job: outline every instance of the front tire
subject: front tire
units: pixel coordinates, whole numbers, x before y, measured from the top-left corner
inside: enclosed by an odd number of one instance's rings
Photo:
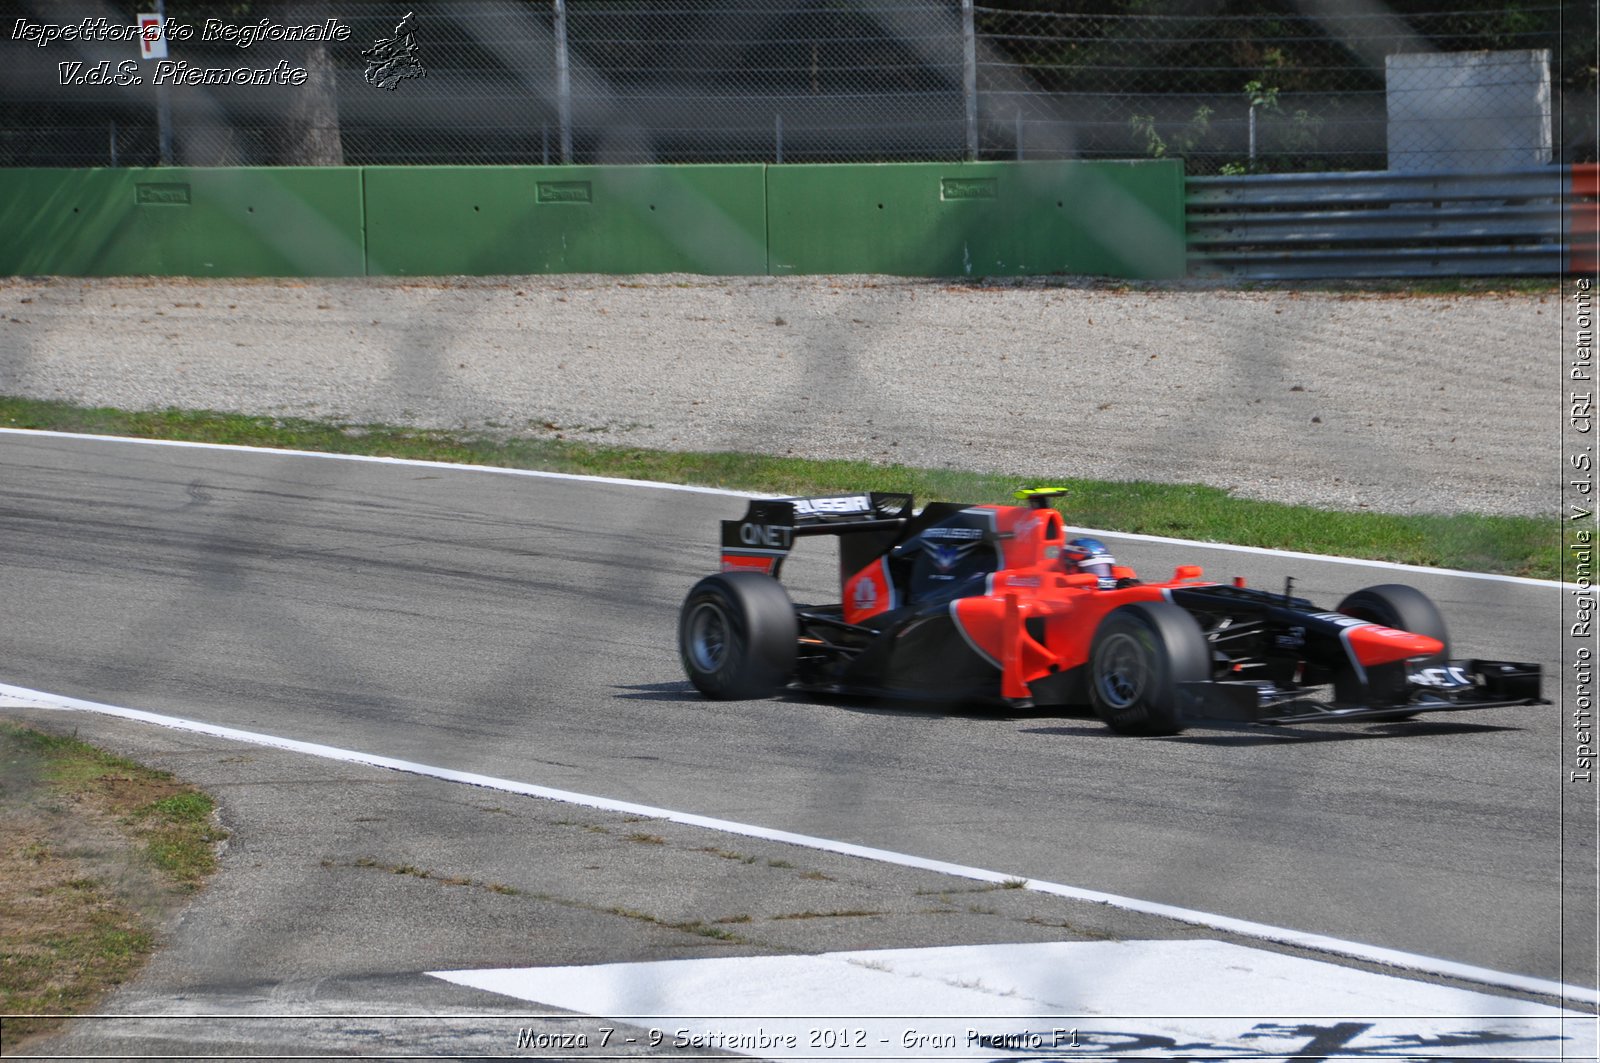
[[[680,656],[688,678],[702,694],[720,701],[770,697],[785,685],[794,669],[797,652],[798,628],[793,605],[780,582],[761,572],[728,572],[705,577],[690,590],[680,611],[679,632]]]
[[[1450,658],[1450,644],[1445,622],[1438,608],[1425,594],[1408,585],[1388,584],[1364,588],[1345,597],[1336,609],[1339,613],[1393,628],[1436,639],[1444,645],[1441,653],[1421,660],[1418,664],[1422,668],[1446,665]],[[1399,699],[1405,689],[1408,666],[1405,662],[1368,670],[1368,679],[1364,688],[1353,667],[1345,667],[1335,678],[1335,701],[1355,703],[1364,700]],[[1416,713],[1401,711],[1371,718],[1378,722],[1409,719]]]
[[[1179,733],[1185,725],[1185,709],[1192,698],[1178,684],[1210,680],[1210,652],[1198,624],[1186,611],[1166,601],[1125,605],[1104,616],[1092,639],[1088,666],[1090,703],[1096,714],[1115,732],[1138,735],[1169,735]]]

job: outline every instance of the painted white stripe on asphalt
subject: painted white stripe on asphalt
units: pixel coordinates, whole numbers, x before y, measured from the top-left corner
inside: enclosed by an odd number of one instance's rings
[[[445,981],[551,1007],[614,1020],[648,1019],[675,1047],[718,1048],[775,1059],[968,1059],[1062,1057],[1083,1053],[1196,1058],[1277,1058],[1385,1055],[1403,1048],[1405,1056],[1427,1058],[1446,1048],[1453,1058],[1595,1058],[1595,1020],[1582,1013],[1217,941],[1157,940],[981,945],[553,967],[428,972]]]
[[[1286,550],[1199,541],[1118,531],[1069,528],[1069,533],[1080,533],[1099,537],[1191,547],[1302,560],[1350,565],[1419,574],[1468,578],[1487,581],[1572,590],[1580,589],[1578,584],[1522,577],[1354,558]]]
[[[1257,923],[1149,901],[817,837],[449,769],[96,702],[0,683],[0,706],[85,711],[262,746],[587,807],[670,822],[990,883],[1022,883],[1022,888],[1074,900],[1103,904],[1241,936],[1445,977],[1599,1005],[1600,993],[1593,989]]]
[[[0,434],[35,436],[82,441],[96,441],[164,447],[199,449],[267,456],[306,458],[425,468],[432,470],[458,470],[516,476],[573,481],[745,498],[765,496],[727,489],[642,480],[470,464],[432,461],[391,457],[200,442],[81,434],[57,431],[0,427]]]
[[[434,470],[458,470],[707,494],[746,499],[771,496],[747,491],[631,479],[423,460],[198,442],[81,434],[57,431],[0,427],[0,434],[215,450],[229,452],[349,461],[428,468]],[[1465,578],[1568,590],[1588,589],[1573,583],[1335,556],[1086,528],[1072,528],[1074,532],[1094,536],[1358,566],[1422,574]]]

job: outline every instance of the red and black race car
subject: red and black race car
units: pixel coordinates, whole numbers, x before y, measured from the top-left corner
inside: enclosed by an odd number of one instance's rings
[[[1330,611],[1292,594],[1205,581],[1200,566],[1179,565],[1170,581],[1144,582],[1092,538],[1068,538],[1061,515],[1050,505],[1058,487],[1019,491],[1023,505],[969,505],[937,501],[916,512],[910,495],[887,493],[751,501],[743,519],[722,522],[722,571],[696,583],[681,607],[679,653],[692,684],[707,696],[722,699],[766,697],[785,689],[937,699],[996,700],[1015,706],[1088,705],[1114,730],[1134,734],[1173,734],[1197,718],[1268,724],[1401,719],[1425,712],[1540,704],[1541,669],[1535,664],[1450,658],[1446,626],[1434,603],[1413,587],[1391,584],[1357,590]],[[822,535],[839,537],[841,601],[796,606],[777,577],[797,538]]]

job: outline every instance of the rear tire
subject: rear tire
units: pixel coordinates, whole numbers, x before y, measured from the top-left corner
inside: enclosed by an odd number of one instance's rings
[[[1336,611],[1349,616],[1436,639],[1444,645],[1441,653],[1418,662],[1422,668],[1446,664],[1450,658],[1449,638],[1445,622],[1438,608],[1425,594],[1408,585],[1388,584],[1365,588],[1348,595],[1340,603]],[[1370,700],[1399,697],[1404,690],[1409,664],[1400,663],[1369,670],[1365,691],[1354,668],[1346,667],[1335,678],[1335,701],[1359,702],[1364,696]],[[1377,722],[1410,719],[1416,713],[1401,711],[1372,718]]]
[[[1181,689],[1179,683],[1210,680],[1210,653],[1205,638],[1194,618],[1181,608],[1165,601],[1125,605],[1106,615],[1093,636],[1088,666],[1090,703],[1096,714],[1115,732],[1137,735],[1169,735],[1179,733],[1185,725],[1185,711],[1194,697]]]
[[[798,627],[792,602],[779,581],[759,572],[728,572],[705,577],[690,590],[679,613],[679,652],[687,677],[702,694],[720,701],[770,697],[786,684],[794,669],[797,653]]]

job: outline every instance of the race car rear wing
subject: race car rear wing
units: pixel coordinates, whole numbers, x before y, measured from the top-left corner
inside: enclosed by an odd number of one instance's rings
[[[849,537],[841,539],[841,572],[853,573],[897,538],[914,512],[911,494],[873,492],[865,494],[751,500],[743,519],[722,521],[722,570],[759,570],[776,578],[797,537],[819,535]]]

